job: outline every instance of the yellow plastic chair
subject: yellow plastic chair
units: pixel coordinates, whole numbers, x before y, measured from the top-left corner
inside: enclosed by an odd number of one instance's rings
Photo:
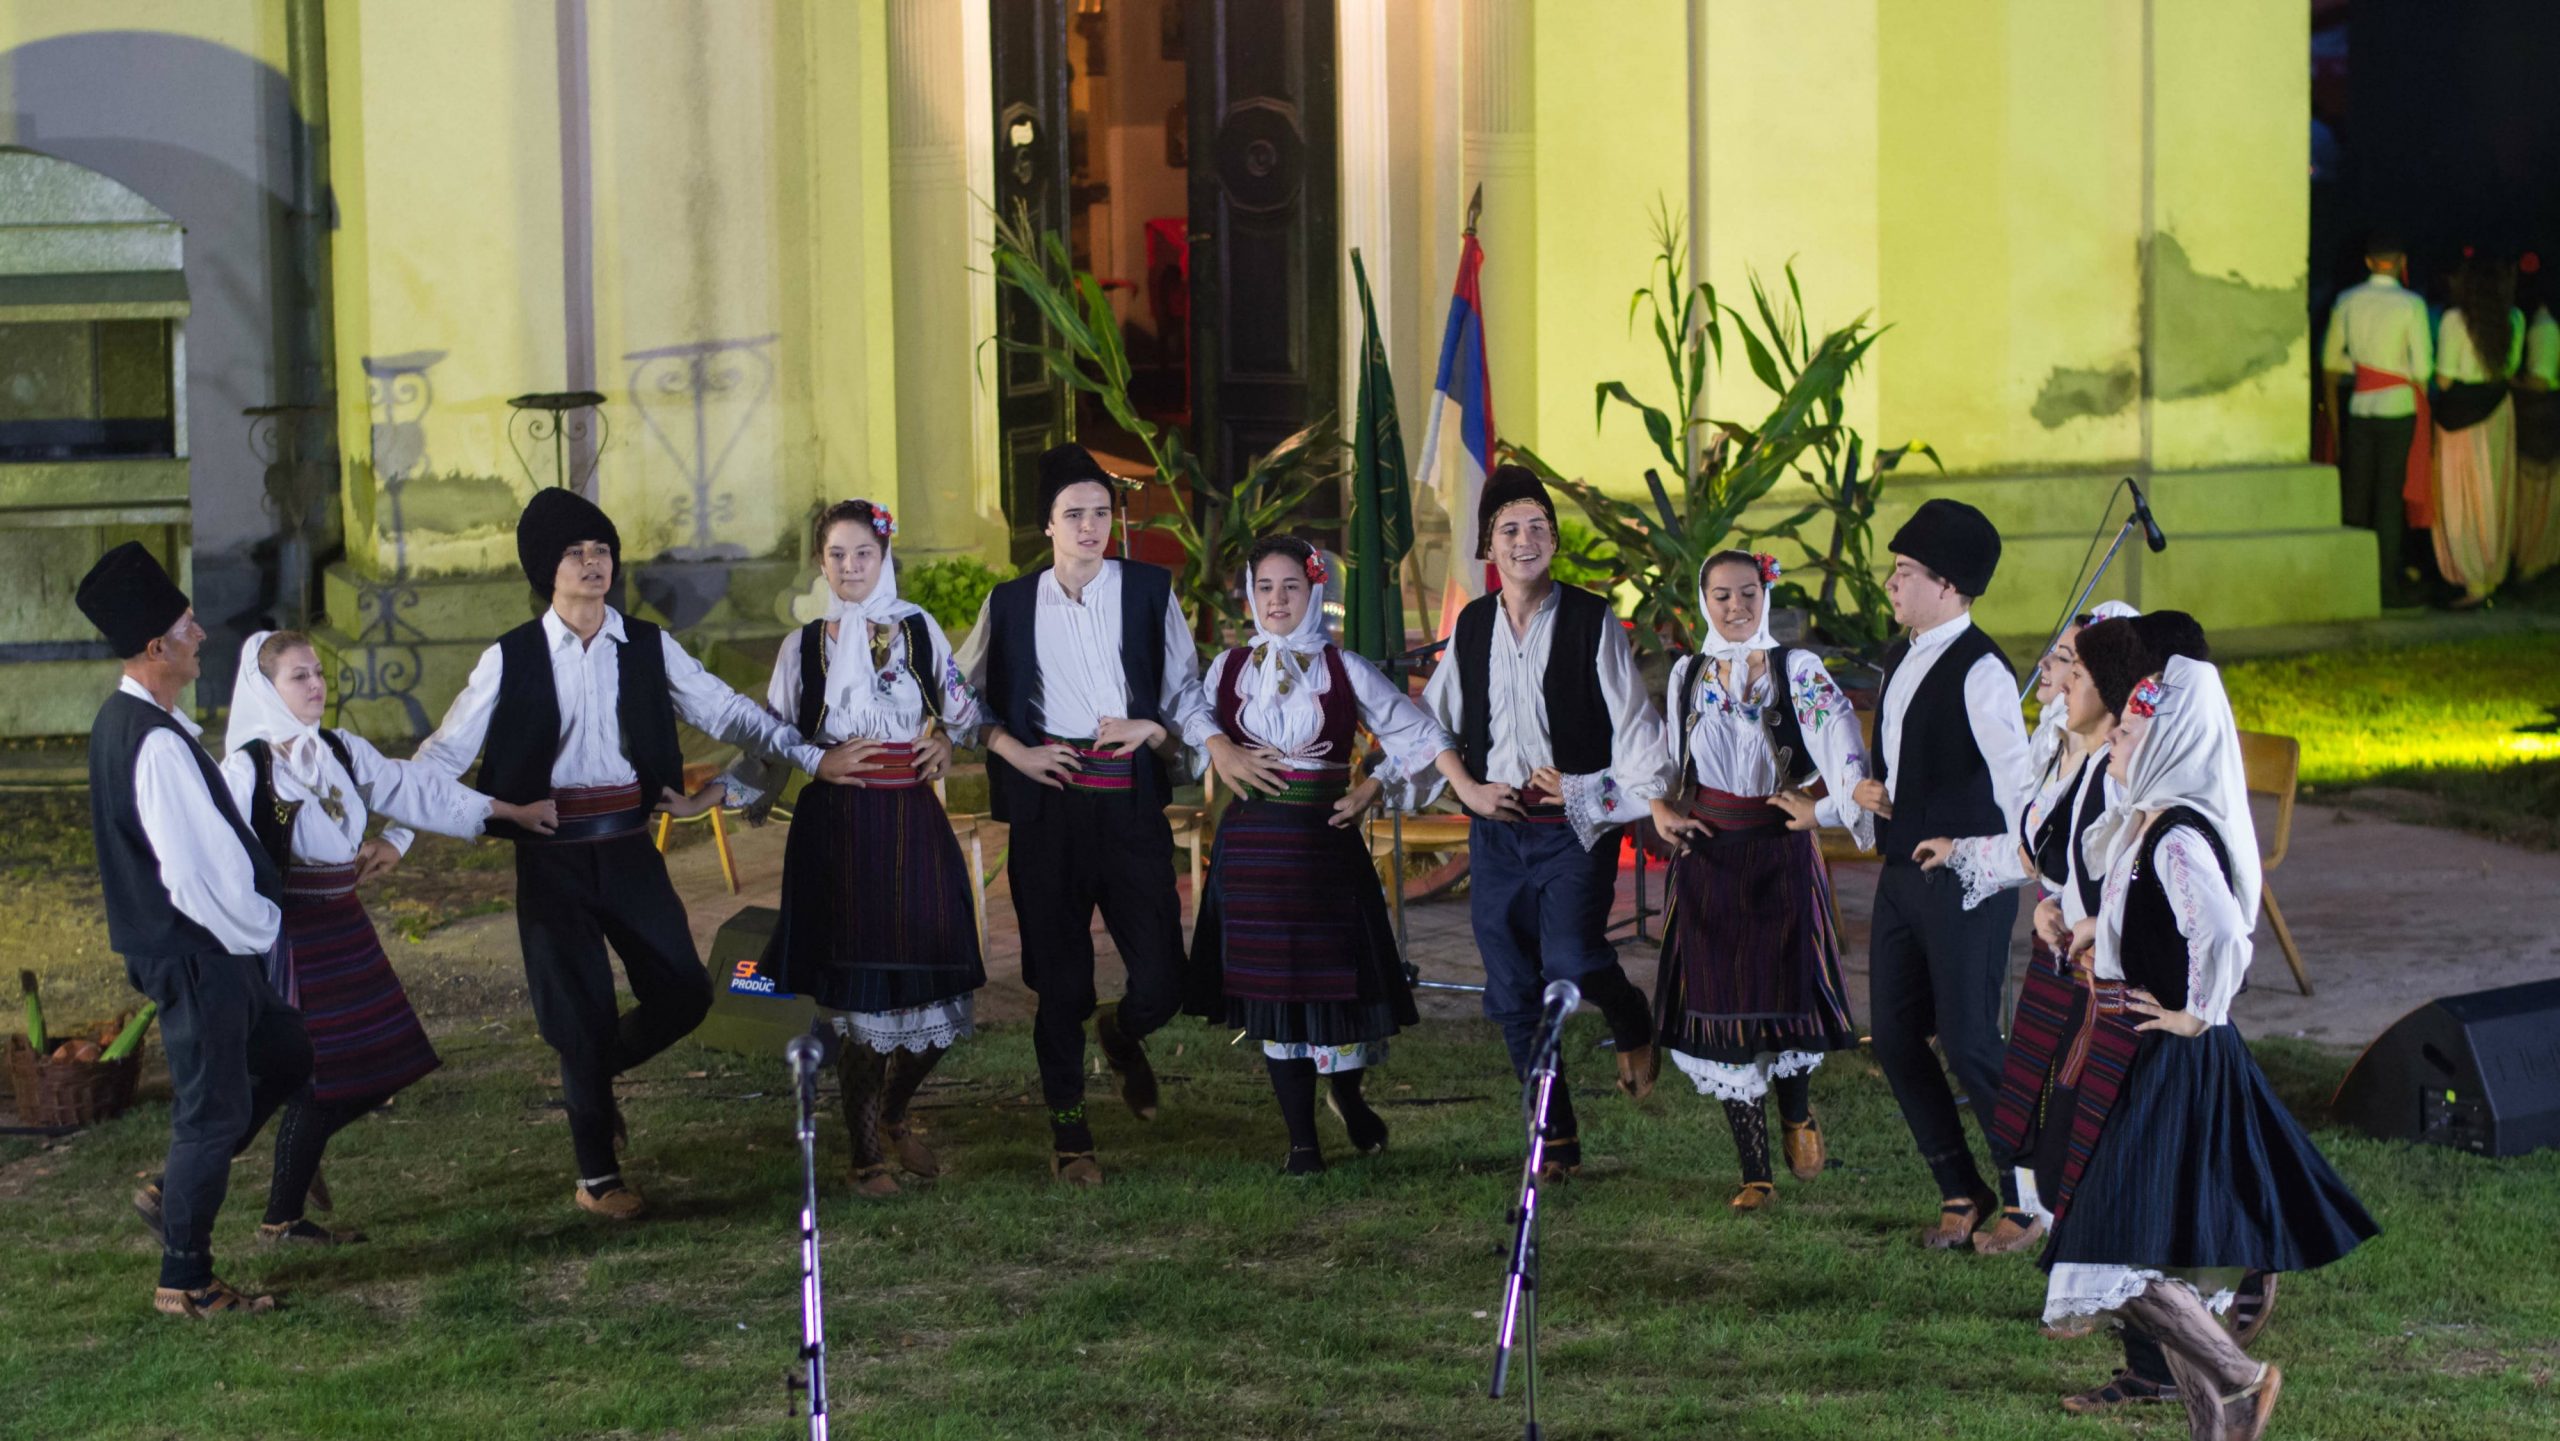
[[[2260,833],[2262,872],[2273,873],[2288,852],[2298,788],[2301,748],[2294,737],[2243,731],[2239,733],[2246,788],[2250,795],[2271,797],[2275,808],[2273,823]],[[2278,902],[2271,880],[2262,882],[2262,898],[2266,914],[2301,994],[2307,997],[2315,993],[2303,960]]]

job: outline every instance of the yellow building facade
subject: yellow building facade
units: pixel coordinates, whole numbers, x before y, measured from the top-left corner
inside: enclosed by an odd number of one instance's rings
[[[526,610],[511,524],[532,487],[569,475],[614,514],[635,572],[634,604],[751,657],[807,593],[806,522],[827,500],[862,493],[896,508],[903,554],[1004,557],[1003,463],[989,353],[997,299],[985,260],[1001,152],[991,53],[1009,0],[0,0],[0,139],[104,171],[188,225],[195,550],[209,620],[240,630],[278,605],[258,463],[210,417],[282,398],[309,369],[276,342],[298,155],[326,154],[328,346],[344,550],[319,592],[354,724],[393,733],[431,723],[483,644]],[[1333,217],[1367,259],[1407,425],[1417,446],[1467,198],[1480,184],[1490,358],[1500,434],[1610,488],[1633,492],[1653,452],[1624,414],[1593,425],[1595,382],[1659,389],[1653,337],[1628,328],[1627,295],[1645,280],[1656,204],[1684,213],[1704,277],[1746,308],[1746,275],[1794,264],[1818,326],[1868,312],[1890,328],[1852,391],[1852,419],[1872,440],[1930,442],[1950,474],[1896,480],[1880,528],[1929,493],[1981,503],[2011,539],[1984,621],[2010,635],[2048,625],[2113,482],[2142,477],[2173,546],[2120,560],[2103,593],[2191,608],[2218,627],[2374,614],[2372,542],[2338,526],[2334,475],[2306,463],[2307,14],[2297,7],[2174,0],[1332,0]],[[1223,8],[1207,0],[1069,6],[1199,36]],[[577,390],[604,396],[556,445],[510,397]],[[1710,389],[1711,413],[1754,418],[1768,400],[1737,362]],[[1311,322],[1357,336],[1351,304]]]

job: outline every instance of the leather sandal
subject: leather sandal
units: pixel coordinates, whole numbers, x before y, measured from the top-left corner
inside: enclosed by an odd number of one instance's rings
[[[2097,1387],[2063,1398],[2061,1405],[2065,1413],[2084,1416],[2104,1414],[2127,1406],[2156,1403],[2177,1403],[2181,1397],[2174,1383],[2159,1383],[2136,1376],[2128,1369],[2119,1369],[2108,1381]]]
[[[880,1162],[854,1168],[849,1175],[855,1195],[867,1198],[883,1198],[900,1194],[902,1190],[894,1177],[892,1164]]]
[[[590,1191],[583,1183],[576,1188],[573,1199],[579,1209],[611,1220],[622,1221],[637,1219],[646,1213],[647,1205],[641,1194],[626,1182],[600,1192]]]
[[[1547,1141],[1539,1173],[1540,1183],[1559,1182],[1579,1175],[1582,1169],[1578,1136],[1551,1138]]]
[[[2264,1366],[2258,1379],[2238,1392],[2216,1398],[2222,1408],[2223,1435],[2226,1441],[2258,1441],[2263,1436],[2281,1391],[2283,1378],[2280,1368],[2271,1363]]]
[[[1971,1238],[1972,1250],[1981,1255],[2011,1254],[2027,1249],[2043,1238],[2046,1228],[2041,1218],[2023,1210],[2007,1209],[1991,1230],[1974,1234]]]
[[[1743,1184],[1729,1202],[1730,1209],[1737,1213],[1750,1213],[1765,1210],[1774,1205],[1777,1193],[1773,1183],[1765,1181],[1751,1181]]]
[[[1055,1151],[1051,1163],[1053,1180],[1072,1187],[1089,1188],[1101,1186],[1104,1178],[1095,1153],[1091,1151]]]
[[[1798,1181],[1808,1181],[1818,1178],[1827,1167],[1827,1149],[1818,1122],[1809,1118],[1803,1125],[1782,1121],[1782,1146],[1790,1172]]]
[[[1944,1201],[1935,1227],[1923,1234],[1923,1244],[1930,1249],[1953,1250],[1968,1248],[1981,1215],[1996,1204],[1996,1198],[1984,1195],[1969,1199]]]
[[[2276,1298],[2278,1273],[2252,1271],[2244,1278],[2237,1289],[2228,1317],[2235,1342],[2245,1350],[2252,1345],[2265,1328],[2272,1314]]]
[[[292,1247],[327,1247],[365,1243],[369,1239],[362,1231],[350,1228],[338,1229],[323,1228],[305,1218],[297,1218],[294,1222],[280,1224],[260,1223],[257,1233],[259,1242],[271,1248]]]
[[[278,1303],[272,1295],[247,1296],[217,1278],[201,1289],[192,1291],[168,1287],[155,1288],[153,1308],[162,1314],[190,1319],[200,1319],[223,1314],[255,1314],[273,1311]]]
[[[1617,1088],[1632,1100],[1643,1101],[1652,1094],[1659,1074],[1660,1061],[1657,1047],[1647,1044],[1632,1049],[1616,1052]]]
[[[941,1176],[946,1169],[934,1151],[917,1136],[911,1124],[883,1125],[882,1135],[885,1148],[896,1157],[898,1166],[910,1174],[928,1179]]]

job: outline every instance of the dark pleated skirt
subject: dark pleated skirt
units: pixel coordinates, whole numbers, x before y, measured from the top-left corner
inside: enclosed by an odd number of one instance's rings
[[[920,1006],[972,993],[986,984],[967,867],[938,797],[927,786],[857,787],[812,783],[800,792],[787,839],[779,922],[769,940],[763,966],[784,988],[834,1010],[875,1013]]]
[[[1232,804],[1221,819],[1195,927],[1186,1011],[1240,1029],[1257,1041],[1335,1046],[1382,1040],[1419,1019],[1398,953],[1386,899],[1360,831],[1329,826],[1330,805],[1248,800]]]
[[[1694,1057],[1742,1065],[1766,1053],[1854,1050],[1859,1040],[1841,974],[1829,874],[1812,834],[1761,825],[1720,831],[1672,862],[1670,911],[1657,979],[1656,1008],[1662,1044]]]
[[[2059,1205],[2078,1088],[2063,1084],[2063,1059],[2069,1040],[2081,1027],[2087,993],[2074,983],[2068,961],[2035,936],[2011,1028],[1991,1131],[1998,1152],[2034,1169],[2039,1194],[2049,1206]]]
[[[2191,1039],[2154,1031],[2141,1035],[2120,1092],[2105,1119],[2069,1206],[2058,1219],[2040,1265],[2099,1264],[2159,1268],[2221,1268],[2295,1272],[2327,1265],[2379,1231],[2375,1223],[2276,1096],[2235,1028],[2225,1023]]]
[[[437,1068],[441,1063],[389,962],[365,908],[351,889],[327,897],[288,892],[282,912],[294,985],[314,1055],[313,1092],[316,1099],[332,1101],[388,1096]]]

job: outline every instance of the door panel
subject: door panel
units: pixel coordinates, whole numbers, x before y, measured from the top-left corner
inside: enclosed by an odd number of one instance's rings
[[[1028,212],[1030,234],[1068,231],[1069,117],[1068,0],[989,0],[996,155],[995,205],[1009,222]],[[999,348],[992,357],[997,379],[1003,505],[1012,527],[1012,557],[1017,563],[1047,552],[1038,517],[1033,515],[1038,455],[1067,436],[1069,414],[1066,388],[1051,378],[1039,357]],[[1035,308],[1007,288],[997,287],[997,333],[1008,340],[1039,341],[1046,336]]]

